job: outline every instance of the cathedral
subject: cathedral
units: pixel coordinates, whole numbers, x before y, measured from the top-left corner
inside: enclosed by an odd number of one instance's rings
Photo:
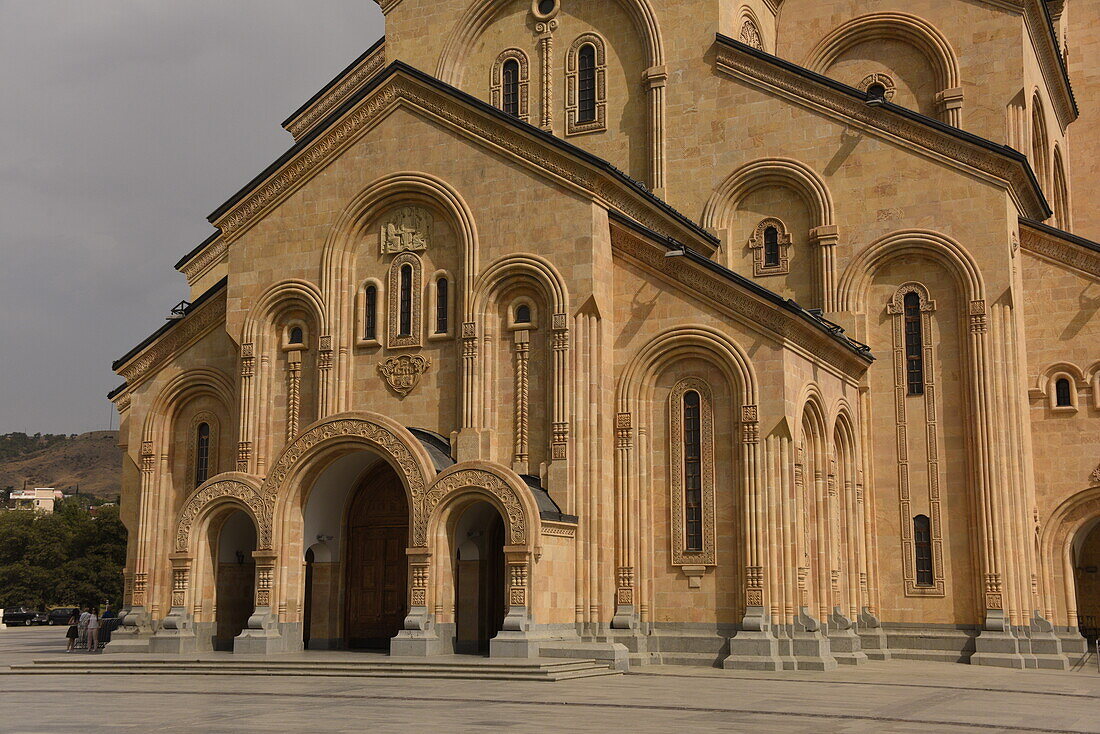
[[[366,648],[404,657],[480,654],[496,658],[590,658],[624,669],[656,663],[762,670],[823,670],[881,659],[941,660],[1007,667],[1064,669],[1077,663],[1100,628],[1100,192],[1100,3],[1084,0],[379,0],[387,33],[284,122],[289,149],[209,216],[213,233],[177,263],[192,292],[159,330],[113,364],[124,383],[110,395],[121,417],[123,518],[129,530],[123,625],[108,650],[168,654],[219,650],[256,654]]]

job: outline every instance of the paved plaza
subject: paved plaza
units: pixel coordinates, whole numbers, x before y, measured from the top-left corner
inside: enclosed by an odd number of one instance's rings
[[[903,661],[877,663],[825,673],[734,673],[715,669],[652,667],[624,676],[552,683],[497,681],[353,679],[347,678],[173,675],[23,675],[7,672],[7,665],[57,657],[64,644],[64,628],[0,629],[0,731],[6,734],[116,731],[199,732],[463,732],[495,730],[515,732],[693,732],[697,731],[764,732],[1100,732],[1100,676],[1094,666],[1068,673],[999,670],[962,665]]]

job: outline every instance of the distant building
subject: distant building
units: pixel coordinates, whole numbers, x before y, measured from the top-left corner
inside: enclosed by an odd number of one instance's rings
[[[34,510],[49,514],[54,512],[55,502],[63,499],[63,492],[51,488],[36,488],[30,489],[13,490],[10,495],[11,507],[18,510]]]

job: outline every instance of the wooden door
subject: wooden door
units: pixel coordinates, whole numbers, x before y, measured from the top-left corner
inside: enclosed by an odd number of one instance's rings
[[[390,641],[402,627],[407,611],[407,563],[408,513],[404,490],[398,478],[388,466],[369,476],[359,489],[349,513],[346,576],[345,635],[348,648],[387,649]]]

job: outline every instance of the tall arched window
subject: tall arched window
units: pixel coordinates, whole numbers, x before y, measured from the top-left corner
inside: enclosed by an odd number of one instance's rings
[[[932,541],[931,525],[929,517],[925,515],[918,515],[913,519],[916,572],[916,582],[918,586],[930,587],[934,585]]]
[[[578,102],[577,123],[589,123],[596,120],[596,47],[591,44],[585,44],[579,49],[578,60]]]
[[[779,233],[777,228],[773,226],[768,226],[764,232],[764,267],[778,267],[780,263]]]
[[[1058,379],[1055,384],[1055,407],[1073,407],[1072,392],[1072,387],[1069,379],[1064,377]]]
[[[436,283],[436,320],[435,333],[440,334],[446,334],[449,329],[448,294],[449,283],[447,279],[440,277]]]
[[[203,422],[198,425],[196,432],[194,479],[195,488],[204,483],[209,477],[210,455],[210,443],[211,431],[209,423]]]
[[[924,395],[923,341],[920,296],[915,292],[908,292],[904,298],[904,330],[905,344],[907,395]]]
[[[399,313],[399,337],[406,337],[412,334],[412,289],[413,271],[411,265],[406,264],[401,267],[400,274]]]
[[[683,439],[684,451],[683,456],[684,478],[685,552],[700,552],[703,548],[702,497],[702,447],[701,424],[701,403],[699,393],[691,389],[683,394]]]
[[[519,97],[520,69],[519,62],[515,59],[509,59],[504,64],[502,70],[502,108],[505,113],[518,117],[520,113]]]
[[[373,285],[369,285],[365,290],[364,295],[364,338],[368,340],[377,340],[377,287]]]

